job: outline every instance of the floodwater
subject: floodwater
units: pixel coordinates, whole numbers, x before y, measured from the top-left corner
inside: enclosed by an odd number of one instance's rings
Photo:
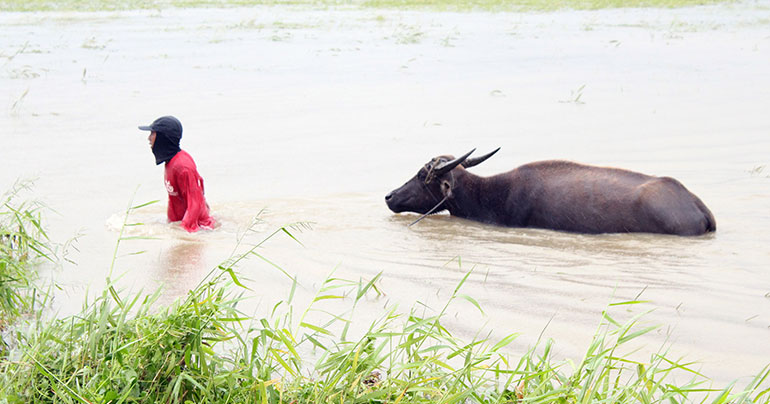
[[[474,270],[461,291],[480,302],[484,315],[464,299],[455,303],[447,322],[457,335],[470,340],[483,327],[496,339],[512,332],[522,333],[510,352],[523,352],[542,335],[554,338],[557,357],[580,360],[608,303],[633,299],[650,301],[642,307],[615,306],[610,311],[620,319],[651,309],[642,322],[663,326],[634,345],[644,359],[668,342],[671,358],[683,357],[720,385],[758,373],[770,360],[770,9],[767,1],[671,10],[616,10],[540,13],[447,13],[278,7],[90,13],[0,13],[1,187],[7,190],[17,178],[37,178],[32,195],[50,205],[47,221],[53,239],[62,242],[77,236],[63,266],[50,274],[61,286],[52,304],[61,315],[77,312],[85,297],[105,284],[126,206],[165,198],[162,167],[156,167],[144,133],[135,128],[162,115],[175,114],[185,125],[182,146],[196,158],[219,229],[190,235],[164,220],[164,202],[136,210],[129,219],[146,225],[127,229],[129,235],[157,238],[122,242],[114,270],[126,290],[165,288],[164,303],[187,293],[217,264],[287,224],[307,222],[293,233],[303,246],[281,234],[265,243],[259,253],[300,280],[300,299],[309,299],[326,276],[367,280],[383,272],[379,287],[386,295],[367,299],[365,310],[375,318],[385,304],[398,304],[405,312],[418,301],[438,309],[467,272]],[[581,235],[539,230],[498,228],[436,214],[409,228],[416,215],[390,213],[382,199],[437,154],[461,154],[475,147],[482,154],[499,146],[502,151],[472,171],[487,176],[534,160],[558,158],[676,177],[703,200],[716,215],[718,232],[703,237],[685,238],[657,235]],[[291,282],[270,264],[253,257],[238,268],[251,281],[257,311],[287,296]]]

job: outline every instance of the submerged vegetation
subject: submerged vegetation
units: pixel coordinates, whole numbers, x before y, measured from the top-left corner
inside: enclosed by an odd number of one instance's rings
[[[667,8],[731,2],[733,0],[129,0],[107,1],[77,0],[0,0],[0,11],[94,11],[175,8],[236,7],[263,5],[291,5],[321,7],[388,8],[435,10],[468,11],[474,10],[497,11],[580,9],[622,8],[635,7],[662,7]]]
[[[293,238],[293,227],[283,227],[265,237],[248,250],[215,267],[199,285],[170,307],[162,308],[157,304],[161,291],[148,295],[119,293],[111,284],[76,316],[36,322],[27,327],[16,327],[13,347],[0,355],[0,403],[429,403],[676,403],[705,400],[710,394],[714,403],[770,402],[770,389],[762,390],[770,379],[770,368],[764,369],[742,389],[730,386],[722,390],[710,390],[709,381],[688,364],[668,357],[664,348],[650,355],[648,362],[631,359],[627,348],[633,340],[657,328],[641,324],[642,314],[621,323],[613,316],[613,310],[643,303],[638,301],[621,302],[608,306],[582,361],[562,363],[551,358],[553,341],[543,341],[516,359],[503,353],[518,335],[513,333],[499,340],[481,337],[462,342],[443,324],[451,305],[461,301],[482,309],[473,298],[459,293],[470,272],[461,279],[444,306],[435,311],[421,305],[403,313],[390,304],[365,328],[353,316],[362,300],[376,298],[381,292],[377,286],[380,275],[370,280],[351,281],[328,276],[315,293],[308,307],[300,307],[296,299],[299,280],[263,257],[261,248],[267,240],[281,235]],[[244,313],[241,308],[248,291],[238,274],[249,258],[263,260],[287,276],[288,297],[270,306],[269,314],[255,318]],[[45,237],[37,217],[6,204],[3,213],[15,219],[4,230],[21,228],[25,247],[1,249],[2,259],[30,271],[34,262],[31,256],[17,260],[19,250],[37,257],[48,257]],[[342,313],[329,311],[329,302],[345,302],[348,308]],[[10,300],[24,308],[31,307],[21,299]],[[8,285],[24,290],[28,282]],[[4,304],[3,313],[19,310]],[[133,238],[120,234],[119,243]]]

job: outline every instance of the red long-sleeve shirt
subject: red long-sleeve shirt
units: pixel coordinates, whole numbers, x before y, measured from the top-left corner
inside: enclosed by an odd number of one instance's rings
[[[209,208],[205,200],[203,180],[198,173],[196,166],[191,156],[182,149],[170,160],[165,164],[165,183],[169,196],[167,215],[170,222],[182,221],[182,227],[189,232],[196,232],[200,227],[213,228],[216,222],[209,216]]]

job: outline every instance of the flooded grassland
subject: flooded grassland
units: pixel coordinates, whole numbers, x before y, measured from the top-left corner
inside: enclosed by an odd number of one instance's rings
[[[437,307],[470,269],[474,269],[462,291],[485,308],[482,316],[472,304],[458,306],[451,330],[470,338],[484,325],[497,336],[521,332],[511,351],[522,352],[542,335],[554,338],[556,355],[571,359],[583,353],[608,302],[633,299],[649,300],[647,322],[664,326],[641,340],[640,352],[647,355],[669,340],[673,354],[698,361],[703,373],[722,383],[755,374],[770,361],[770,235],[770,120],[770,8],[764,1],[673,9],[629,9],[541,12],[440,12],[288,6],[83,12],[0,13],[0,84],[3,169],[0,182],[5,190],[19,177],[37,177],[36,193],[57,212],[49,216],[52,238],[63,240],[80,233],[69,264],[51,274],[62,286],[53,303],[61,313],[77,312],[88,288],[98,291],[108,269],[126,204],[165,198],[161,168],[155,166],[140,126],[164,114],[175,114],[185,125],[182,147],[196,158],[219,229],[191,236],[164,222],[164,202],[141,209],[132,217],[146,225],[129,229],[130,235],[158,238],[133,241],[128,249],[146,253],[121,257],[117,265],[126,288],[146,290],[165,286],[164,303],[184,294],[233,250],[237,239],[258,215],[254,239],[290,222],[311,222],[312,229],[296,234],[304,246],[282,239],[265,246],[266,258],[300,279],[299,299],[308,298],[333,268],[337,277],[370,279],[383,272],[379,287],[387,296],[366,302],[373,313],[387,301],[409,307],[418,301]],[[710,207],[717,219],[717,234],[694,238],[647,235],[587,235],[486,226],[436,214],[407,229],[414,215],[393,215],[384,204],[383,195],[408,179],[435,154],[462,154],[475,146],[483,153],[501,145],[500,153],[473,171],[487,176],[533,160],[560,158],[678,178]],[[271,265],[257,259],[241,268],[251,281],[257,311],[284,297],[291,285]]]

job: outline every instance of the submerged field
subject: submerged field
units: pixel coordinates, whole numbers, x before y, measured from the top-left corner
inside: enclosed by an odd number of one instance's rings
[[[386,0],[226,0],[222,1],[208,0],[126,0],[97,2],[88,0],[0,0],[0,11],[94,11],[148,9],[159,9],[169,7],[189,8],[224,7],[237,7],[261,5],[293,5],[311,7],[395,8],[401,9],[446,10],[462,11],[475,10],[498,11],[548,10],[570,9],[583,10],[610,8],[655,7],[682,7],[707,4],[728,3],[734,0]]]

